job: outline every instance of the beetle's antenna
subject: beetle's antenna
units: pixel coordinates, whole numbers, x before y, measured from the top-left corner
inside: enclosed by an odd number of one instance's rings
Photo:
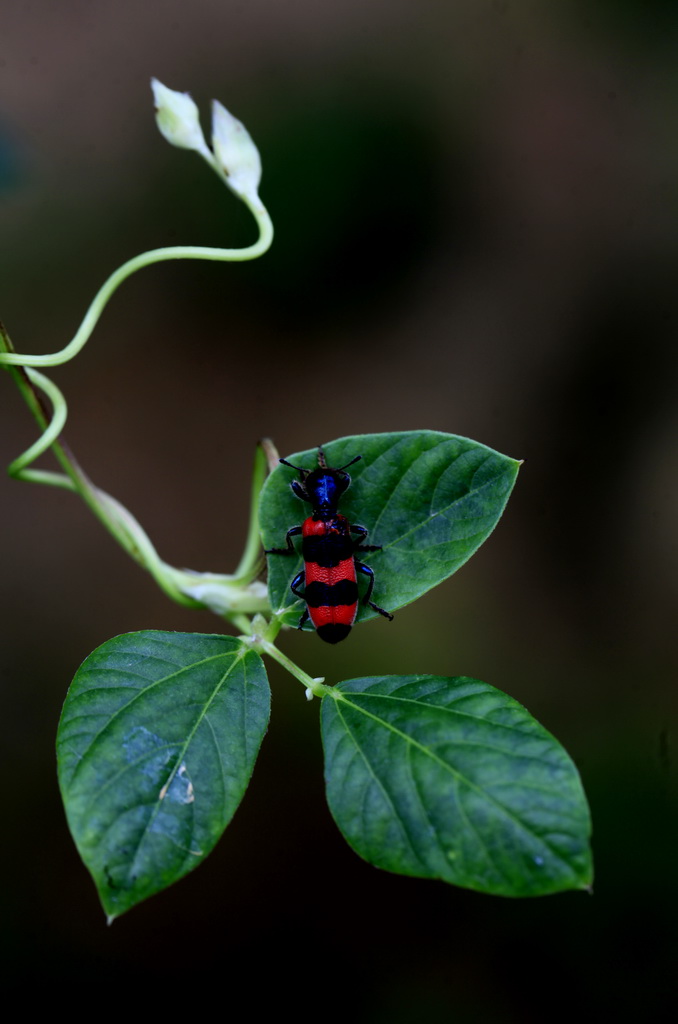
[[[318,464],[320,468],[327,468],[327,464],[325,455],[323,450],[321,446],[318,446]]]
[[[362,455],[358,455],[353,458],[350,462],[339,468],[338,471],[341,472],[361,459],[362,459]]]
[[[279,459],[279,463],[283,464],[301,473],[307,476],[309,471],[302,468],[294,465],[283,458]]]

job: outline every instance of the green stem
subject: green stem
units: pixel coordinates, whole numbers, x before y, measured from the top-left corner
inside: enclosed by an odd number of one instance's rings
[[[234,614],[226,616],[228,620],[234,626],[240,630],[240,632],[246,635],[252,635],[252,624],[249,618],[243,614]]]
[[[89,339],[107,303],[124,280],[140,269],[161,261],[175,259],[205,259],[217,261],[245,261],[254,259],[266,252],[273,240],[273,226],[267,211],[263,206],[248,202],[248,206],[255,217],[259,228],[259,237],[256,243],[243,249],[230,249],[190,246],[174,246],[147,251],[127,261],[112,274],[98,291],[73,339],[61,351],[46,355],[35,355],[12,352],[0,354],[0,363],[7,365],[40,366],[51,366],[63,364],[79,353]]]
[[[258,642],[261,649],[282,666],[293,676],[300,681],[305,688],[315,696],[322,697],[328,694],[332,693],[332,688],[323,684],[323,677],[315,678],[311,677],[279,650],[274,644],[267,640],[263,639]]]
[[[150,572],[163,591],[176,601],[190,607],[200,607],[200,603],[184,595],[165,570],[172,569],[161,560],[146,533],[134,517],[115,499],[94,485],[79,465],[64,443],[57,440],[66,420],[67,411],[65,399],[55,384],[32,368],[20,369],[8,367],[30,409],[43,432],[40,438],[8,466],[9,475],[17,479],[62,487],[79,494],[85,503],[128,554]],[[29,464],[50,448],[65,472],[61,474],[27,468]],[[0,349],[11,352],[13,348],[5,327],[0,322]],[[53,408],[53,415],[49,417],[38,392],[37,387],[46,394]]]
[[[197,608],[206,607],[205,602],[186,593],[188,588],[208,581],[221,590],[227,602],[253,612],[268,611],[268,603],[263,597],[247,591],[243,582],[235,581],[230,576],[193,573],[176,569],[161,559],[150,539],[134,516],[113,497],[94,485],[63,442],[56,439],[66,420],[66,401],[56,385],[34,369],[8,366],[8,370],[15,380],[26,402],[43,432],[40,438],[25,452],[11,463],[8,469],[11,476],[18,479],[61,487],[79,494],[90,509],[127,553],[152,575],[158,585],[170,598],[187,607]],[[62,474],[27,468],[30,463],[51,448],[63,470]],[[13,346],[4,326],[0,322],[0,351],[13,352]],[[37,388],[45,393],[54,408],[50,418]],[[236,624],[248,626],[242,631],[250,633],[249,620],[243,615]]]
[[[89,339],[108,301],[127,277],[146,266],[169,259],[207,259],[219,261],[247,261],[262,255],[270,247],[273,237],[273,226],[267,211],[256,195],[242,196],[258,225],[259,237],[254,244],[241,250],[191,246],[166,247],[149,251],[128,261],[115,271],[98,291],[73,339],[59,352],[47,356],[16,353],[4,328],[0,322],[0,364],[10,372],[43,432],[40,438],[10,464],[9,473],[16,478],[65,488],[77,492],[128,554],[149,571],[163,591],[177,602],[189,607],[208,607],[234,622],[247,633],[253,631],[247,615],[270,611],[264,586],[255,582],[260,566],[257,501],[266,471],[266,458],[263,450],[256,456],[249,530],[244,553],[235,576],[200,573],[178,570],[163,561],[139,523],[125,507],[92,483],[63,443],[57,441],[67,419],[67,403],[59,389],[33,367],[63,364],[76,356]],[[31,463],[51,447],[63,470],[63,474],[29,468]],[[213,159],[207,159],[227,185],[227,176]],[[40,392],[47,396],[52,406],[51,416],[42,400]]]
[[[234,573],[234,581],[248,583],[255,579],[263,567],[263,560],[261,554],[261,541],[259,525],[258,505],[260,493],[267,474],[267,461],[264,447],[260,441],[256,450],[252,478],[250,508],[250,518],[246,543],[241,559]]]
[[[66,402],[57,387],[35,371],[29,371],[22,368],[12,366],[7,368],[28,406],[43,432],[40,438],[24,453],[12,462],[8,468],[9,475],[17,479],[57,486],[74,491],[76,487],[69,471],[68,458],[62,446],[54,440],[63,427],[66,416]],[[26,467],[51,445],[58,460],[67,472],[63,474],[30,469]],[[54,414],[51,420],[39,395],[35,388],[36,384],[43,387],[54,407]],[[13,350],[4,325],[0,321],[0,353]]]

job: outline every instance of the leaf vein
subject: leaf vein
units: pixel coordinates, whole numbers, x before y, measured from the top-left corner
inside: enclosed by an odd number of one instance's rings
[[[224,658],[235,658],[239,652],[231,651],[221,653],[183,667],[178,671],[160,679],[155,680],[141,690],[135,690],[135,695],[112,714],[106,723],[93,737],[88,750],[83,752],[83,759],[101,736],[108,731],[117,718],[130,708],[134,703],[154,688],[165,683],[198,666]],[[69,781],[71,785],[80,767],[79,763]],[[102,692],[94,687],[86,692]],[[226,674],[230,673],[231,665]]]
[[[386,802],[391,808],[392,813],[415,859],[425,867],[424,863],[414,847],[412,840],[406,827],[402,819],[398,813],[394,805],[390,795],[379,778],[375,773],[370,762],[366,756],[356,737],[354,735],[345,719],[337,702],[335,709],[342,722],[346,733],[352,741],[356,749],[363,761],[367,771],[382,794]]]
[[[452,766],[448,764],[436,755],[432,751],[389,723],[348,700],[346,696],[342,691],[338,691],[340,695],[339,701],[343,700],[355,709],[391,731],[405,742],[411,744],[438,764],[441,768],[466,785],[470,790],[475,792],[484,800],[496,807],[498,811],[511,821],[518,830],[525,833],[548,849],[552,856],[571,871],[570,865],[565,862],[543,836],[538,835],[533,832],[508,808]]]
[[[176,759],[174,765],[166,783],[164,787],[169,788],[184,758],[186,752],[200,724],[206,715],[207,711],[236,665],[243,657],[242,652],[236,662],[229,666],[227,670],[223,673],[198,717],[193,728],[189,732]],[[133,873],[135,862],[147,834],[159,812],[162,802],[158,797],[151,816],[140,837],[130,864],[129,873]],[[193,803],[190,810],[194,818]],[[191,845],[195,834],[191,832]]]

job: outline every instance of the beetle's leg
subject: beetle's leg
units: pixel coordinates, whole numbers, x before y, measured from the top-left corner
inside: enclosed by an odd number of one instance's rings
[[[304,483],[294,480],[291,483],[291,488],[296,495],[303,501],[309,501],[310,499],[308,494]]]
[[[382,550],[382,545],[364,545],[360,542],[367,538],[368,534],[367,529],[362,526],[353,523],[350,527],[350,531],[358,534],[354,549],[356,551],[366,552]]]
[[[355,564],[356,571],[368,576],[370,580],[367,591],[363,600],[363,604],[367,604],[374,610],[391,621],[393,620],[393,615],[377,605],[370,600],[374,585],[374,572],[370,567],[361,562],[356,559]]]
[[[300,584],[304,584],[305,580],[305,575],[304,570],[301,570],[294,578],[290,586],[291,589],[294,594],[303,600],[305,600],[305,594],[300,592],[297,588]]]
[[[288,530],[286,537],[286,548],[279,548],[265,549],[265,554],[270,554],[272,553],[285,555],[296,554],[294,546],[292,542],[291,537],[302,534],[302,526],[296,526]]]
[[[291,584],[291,588],[294,594],[304,600],[304,594],[300,592],[297,588],[305,582],[305,575],[302,569],[294,578]],[[299,621],[297,629],[301,629],[309,617],[309,612],[307,607],[303,613]]]

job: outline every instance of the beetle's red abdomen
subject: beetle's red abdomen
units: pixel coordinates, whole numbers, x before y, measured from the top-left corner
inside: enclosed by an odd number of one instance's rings
[[[304,560],[305,597],[310,617],[320,637],[327,642],[336,643],[347,636],[356,618],[358,594],[354,556],[354,545],[351,539],[349,521],[338,513],[324,518],[307,517],[302,526],[302,552]]]

